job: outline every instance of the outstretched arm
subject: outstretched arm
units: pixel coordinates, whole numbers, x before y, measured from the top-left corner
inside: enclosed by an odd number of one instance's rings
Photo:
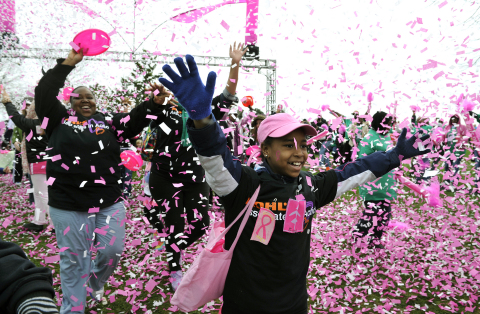
[[[336,198],[340,196],[344,193],[358,186],[380,177],[399,166],[402,160],[429,153],[430,149],[421,150],[422,142],[426,141],[431,136],[427,135],[420,138],[413,136],[406,140],[407,129],[404,128],[399,138],[395,148],[386,152],[376,152],[367,156],[358,159],[354,162],[348,163],[339,167],[335,171],[337,175],[338,182]]]
[[[58,93],[60,88],[64,86],[66,78],[71,71],[76,67],[74,66],[83,60],[83,48],[76,52],[72,49],[66,59],[57,59],[57,64],[54,68],[47,71],[47,72],[42,78],[35,89],[35,109],[39,118],[42,122],[45,117],[49,119],[46,129],[47,134],[50,135],[54,128],[61,123],[62,118],[66,115],[67,109],[57,98]]]
[[[231,58],[231,64],[229,76],[226,86],[227,91],[232,95],[236,95],[236,88],[238,83],[238,79],[240,64],[241,59],[246,52],[248,47],[243,48],[244,44],[240,42],[237,46],[235,41],[232,50],[232,46],[230,46],[229,54]]]
[[[238,82],[239,71],[241,58],[245,54],[246,50],[243,49],[243,44],[236,45],[236,41],[233,46],[233,49],[230,45],[229,55],[231,58],[231,65],[228,79],[226,83],[226,86],[222,93],[213,99],[212,105],[214,106],[212,113],[216,120],[222,119],[233,102],[238,102],[238,98],[236,96],[236,89]]]
[[[16,126],[20,128],[21,130],[25,132],[30,132],[28,131],[33,130],[35,131],[37,123],[35,123],[39,120],[36,121],[32,119],[29,119],[20,114],[12,103],[11,104],[10,98],[5,88],[3,88],[2,95],[2,102],[5,106],[7,112],[9,116]]]

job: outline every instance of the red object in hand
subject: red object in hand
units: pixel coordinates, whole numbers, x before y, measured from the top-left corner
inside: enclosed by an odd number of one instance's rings
[[[253,107],[254,104],[253,97],[249,96],[246,96],[241,99],[242,105],[248,108],[251,107]]]

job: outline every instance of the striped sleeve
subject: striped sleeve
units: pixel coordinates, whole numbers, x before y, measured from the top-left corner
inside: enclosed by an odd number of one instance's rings
[[[190,140],[199,158],[201,164],[205,171],[206,180],[212,189],[218,196],[222,197],[227,195],[234,191],[239,184],[242,172],[242,166],[239,160],[233,157],[228,147],[225,135],[216,120],[212,116],[212,123],[201,129],[196,129],[193,124],[192,120],[188,118],[187,125]]]
[[[26,300],[19,305],[17,309],[17,314],[45,314],[49,313],[54,314],[59,314],[58,310],[54,302],[51,298],[45,297],[35,297]]]
[[[335,198],[337,198],[346,192],[361,185],[379,178],[400,165],[400,161],[398,155],[392,150],[385,152],[376,152],[367,156],[357,159],[356,161],[347,163],[335,169],[338,181],[337,192]]]

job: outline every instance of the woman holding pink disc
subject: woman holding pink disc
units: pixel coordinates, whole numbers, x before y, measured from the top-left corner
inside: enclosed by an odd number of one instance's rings
[[[164,108],[168,95],[161,90],[128,113],[104,114],[97,111],[97,99],[89,88],[81,86],[74,89],[69,98],[71,108],[66,108],[57,98],[59,89],[63,87],[67,76],[83,58],[83,52],[72,50],[66,59],[58,59],[56,66],[43,76],[35,89],[36,111],[49,138],[47,177],[50,211],[56,232],[58,246],[60,250],[60,275],[63,299],[60,313],[83,313],[88,291],[93,298],[98,301],[103,300],[104,285],[119,263],[125,241],[125,208],[121,197],[120,142],[138,135],[148,123],[147,115],[156,115]],[[93,249],[97,250],[96,258],[92,262],[91,255]]]

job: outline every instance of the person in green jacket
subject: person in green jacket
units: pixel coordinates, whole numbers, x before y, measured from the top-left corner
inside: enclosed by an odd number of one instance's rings
[[[413,124],[411,132],[413,136],[418,133],[419,138],[420,137],[427,134],[431,135],[433,127],[429,123],[428,118],[422,117],[415,122]],[[415,167],[415,173],[417,173],[416,178],[416,183],[419,184],[422,180],[428,181],[430,177],[424,177],[426,169],[430,167],[430,160],[428,157],[424,157],[417,161],[418,167]]]
[[[359,191],[361,196],[364,201],[365,208],[360,219],[354,229],[353,236],[355,243],[358,238],[369,236],[369,248],[385,249],[381,242],[381,238],[385,229],[387,228],[391,215],[391,209],[390,202],[396,199],[397,195],[394,189],[395,183],[393,170],[378,179],[360,186]],[[373,115],[372,127],[364,138],[360,141],[359,154],[360,158],[374,153],[378,151],[387,151],[387,149],[393,146],[389,133],[393,122],[391,116],[387,116],[387,112],[379,111]]]

